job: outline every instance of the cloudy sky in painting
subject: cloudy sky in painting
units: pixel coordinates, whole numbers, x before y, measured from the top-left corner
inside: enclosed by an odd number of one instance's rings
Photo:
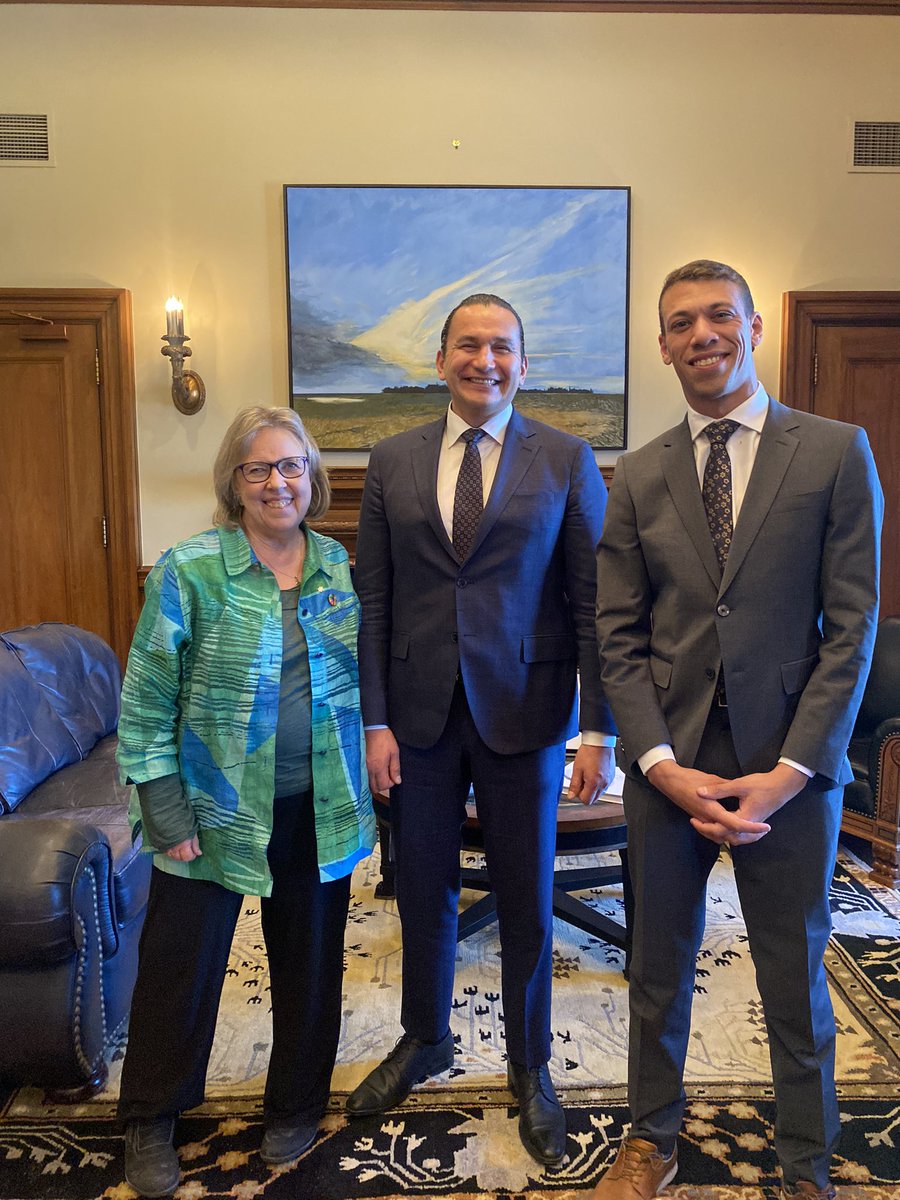
[[[445,315],[467,294],[484,291],[502,295],[519,310],[525,324],[529,387],[565,386],[615,392],[624,391],[626,329],[628,192],[624,189],[359,188],[299,187],[285,189],[294,393],[376,392],[387,386],[436,382],[434,360]]]

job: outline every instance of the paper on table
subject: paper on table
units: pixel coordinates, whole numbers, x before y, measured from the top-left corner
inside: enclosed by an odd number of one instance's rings
[[[610,785],[603,794],[607,796],[621,797],[623,793],[624,775],[620,769],[616,768],[615,775]],[[571,781],[572,769],[572,762],[566,762],[564,772],[564,788],[567,788]]]

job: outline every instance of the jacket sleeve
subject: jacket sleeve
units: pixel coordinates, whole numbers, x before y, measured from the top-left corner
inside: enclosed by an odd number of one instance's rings
[[[392,620],[393,570],[391,552],[391,535],[384,504],[381,477],[381,455],[377,445],[371,455],[366,477],[359,521],[354,582],[361,606],[359,641],[359,659],[361,702],[364,726],[389,725],[387,693],[388,660]]]
[[[589,446],[584,442],[579,448],[572,468],[564,527],[567,594],[577,639],[580,686],[579,728],[606,734],[616,734],[616,725],[601,682],[595,620],[597,580],[595,556],[603,525],[607,501],[606,486]]]
[[[603,686],[615,714],[626,759],[632,764],[650,748],[673,741],[660,705],[650,665],[650,641],[652,622],[652,591],[638,531],[636,514],[627,476],[627,458],[622,457],[617,465],[609,495],[603,532],[597,552],[597,634]]]
[[[881,524],[883,517],[883,496],[865,431],[855,428],[842,457],[833,488],[821,561],[822,640],[818,650],[818,661],[804,689],[782,748],[782,755],[804,765],[830,779],[838,780],[869,671],[877,624]]]
[[[175,565],[169,551],[151,571],[145,586],[145,601],[130,650],[123,685],[117,756],[122,780],[138,783],[179,772],[176,734],[182,678],[183,655],[190,638],[190,620],[183,604]]]

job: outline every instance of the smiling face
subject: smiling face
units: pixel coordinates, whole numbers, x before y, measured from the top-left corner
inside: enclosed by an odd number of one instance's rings
[[[703,279],[676,283],[662,294],[660,305],[663,332],[658,339],[663,362],[673,367],[681,383],[687,403],[698,413],[720,419],[754,394],[758,386],[752,352],[762,339],[762,319],[758,312],[747,313],[739,287],[729,280]]]
[[[437,374],[447,384],[450,392],[452,409],[472,427],[479,427],[509,404],[526,376],[527,358],[521,354],[521,337],[517,319],[512,312],[492,304],[461,307],[454,314],[447,335],[446,352],[439,351],[436,360]]]
[[[309,508],[311,496],[310,473],[308,469],[300,478],[286,479],[273,467],[267,480],[262,483],[249,483],[239,469],[235,469],[235,487],[242,506],[241,523],[249,537],[271,542],[290,542],[296,538],[299,526]],[[306,455],[306,448],[292,433],[283,429],[267,427],[260,430],[254,437],[243,461],[277,462],[284,458]]]

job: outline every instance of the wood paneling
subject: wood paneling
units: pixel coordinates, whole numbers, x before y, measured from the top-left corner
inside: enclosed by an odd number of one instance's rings
[[[332,503],[325,517],[311,524],[316,530],[339,541],[347,548],[351,561],[355,560],[358,522],[366,471],[364,466],[348,468],[337,467],[328,469],[332,488]],[[608,486],[612,479],[613,467],[604,465],[600,470]],[[143,566],[141,574],[141,587],[149,570],[150,566]]]
[[[862,426],[868,434],[885,497],[885,516],[882,540],[881,616],[900,615],[900,401],[900,292],[806,292],[787,293],[784,300],[781,399],[793,407]]]

